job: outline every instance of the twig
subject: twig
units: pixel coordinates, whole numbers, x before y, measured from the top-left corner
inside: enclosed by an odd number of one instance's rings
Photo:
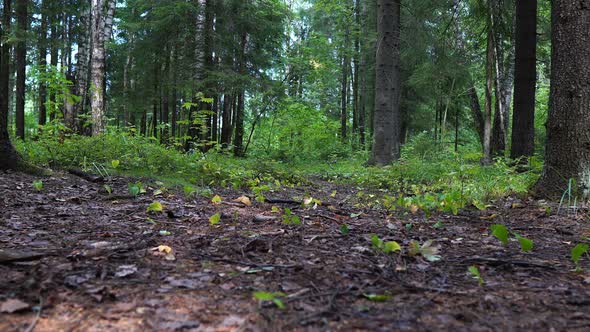
[[[24,331],[27,332],[32,332],[34,329],[37,323],[40,318],[42,310],[43,302],[43,300],[40,296],[39,303],[39,309],[36,316],[29,327]]]

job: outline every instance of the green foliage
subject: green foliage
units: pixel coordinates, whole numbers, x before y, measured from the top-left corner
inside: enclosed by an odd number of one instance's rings
[[[34,180],[32,184],[33,188],[39,192],[43,190],[44,185],[42,180]]]
[[[217,213],[209,217],[209,222],[211,226],[217,225],[221,220],[221,214],[219,213]]]
[[[495,237],[501,242],[505,245],[507,245],[509,241],[510,236],[510,232],[506,226],[499,224],[494,224],[490,228],[494,237]],[[520,245],[522,251],[527,252],[532,250],[534,245],[533,241],[514,232],[511,234],[516,238]]]
[[[281,299],[281,298],[286,296],[286,294],[281,292],[272,292],[258,291],[253,293],[253,297],[261,303],[266,301],[274,303],[279,309],[285,309],[285,307],[284,303]]]
[[[293,214],[291,209],[287,208],[285,208],[282,217],[282,223],[288,225],[300,225],[301,221],[299,217]]]
[[[468,271],[474,278],[478,280],[479,285],[482,286],[484,285],[484,280],[478,267],[474,266],[470,266],[468,269]]]
[[[505,225],[497,224],[491,226],[492,234],[501,242],[505,245],[507,245],[509,240],[509,232]]]
[[[582,244],[577,244],[571,251],[571,258],[574,263],[576,267],[576,270],[580,270],[579,262],[582,256],[583,255],[587,253],[589,249],[589,245],[584,243]]]
[[[162,212],[163,210],[163,206],[160,202],[156,201],[155,201],[148,206],[147,210],[148,214],[150,212]]]
[[[377,302],[384,302],[388,301],[391,297],[390,295],[382,294],[365,293],[363,296],[370,301]]]
[[[386,242],[382,240],[376,235],[372,235],[371,240],[372,246],[373,244],[373,249],[380,251],[386,254],[389,254],[395,252],[401,251],[401,246],[395,241],[388,241]]]

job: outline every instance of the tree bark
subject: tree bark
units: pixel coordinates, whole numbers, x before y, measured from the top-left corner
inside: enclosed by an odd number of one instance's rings
[[[347,136],[348,110],[348,84],[349,86],[348,77],[349,60],[347,54],[345,53],[349,51],[345,48],[343,52],[341,64],[341,99],[340,130],[340,137],[343,144],[346,140]],[[344,45],[348,46],[348,41],[346,41]],[[346,40],[348,40],[348,36],[346,36]]]
[[[515,63],[514,100],[511,157],[514,159],[533,156],[534,150],[534,126],[536,83],[536,52],[537,4],[537,0],[529,0],[525,1],[516,1],[516,54]]]
[[[86,113],[86,102],[88,98],[88,86],[90,59],[90,54],[89,50],[91,43],[92,34],[91,33],[92,28],[91,27],[92,21],[90,8],[85,8],[80,18],[80,26],[81,32],[78,41],[78,52],[76,56],[76,67],[74,93],[78,98],[72,108],[72,111],[66,114],[65,122],[67,127],[76,132],[80,132],[82,125],[78,119],[78,115]]]
[[[243,144],[244,132],[245,104],[245,89],[242,85],[238,94],[235,122],[234,152],[234,155],[241,158],[244,154]],[[243,32],[241,38],[240,46],[239,63],[238,71],[241,77],[245,77],[246,73],[246,63],[245,54],[247,46],[248,36],[246,32]]]
[[[494,76],[494,51],[493,34],[491,28],[488,30],[486,53],[486,81],[485,100],[483,121],[484,127],[483,134],[483,154],[482,163],[486,165],[491,163],[491,152],[492,106],[492,100]]]
[[[27,43],[26,38],[27,25],[28,0],[17,0],[16,5],[17,27],[18,25],[17,36],[18,41],[16,47],[15,53],[16,59],[16,71],[17,75],[16,82],[16,107],[15,111],[16,115],[16,136],[23,140],[25,139],[25,99],[26,89],[25,85],[26,79],[26,49]]]
[[[47,33],[48,23],[47,14],[48,16],[47,8],[47,4],[48,0],[43,0],[42,4],[41,15],[41,22],[39,39],[38,43],[39,55],[39,59],[38,63],[40,72],[45,74],[47,63],[46,59],[47,55]],[[47,91],[46,81],[40,79],[38,88],[39,90],[38,126],[44,126],[47,121],[47,111],[46,107]]]
[[[553,197],[560,196],[568,187],[569,179],[575,179],[579,190],[577,194],[589,195],[590,186],[590,39],[588,35],[590,28],[590,1],[553,0],[552,5],[552,56],[550,102],[547,130],[547,142],[543,174],[535,187],[536,194],[544,196]]]
[[[106,40],[110,38],[112,28],[114,12],[116,3],[115,0],[92,0],[92,32],[91,81],[92,81],[91,92],[92,134],[94,136],[101,135],[106,130],[105,115],[105,93],[104,89],[105,81],[105,67],[106,51],[105,46]]]
[[[401,93],[400,70],[400,0],[378,0],[378,35],[376,63],[376,83],[374,125],[374,138],[372,150],[372,155],[369,164],[386,165],[400,158],[401,138],[401,123],[400,100]]]

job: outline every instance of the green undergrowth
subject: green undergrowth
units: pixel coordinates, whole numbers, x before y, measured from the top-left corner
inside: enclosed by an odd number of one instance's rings
[[[366,153],[352,153],[349,158],[337,160],[303,160],[296,162],[281,162],[253,156],[239,159],[221,151],[183,153],[174,148],[165,147],[149,139],[118,133],[96,138],[77,136],[61,141],[50,137],[39,140],[17,143],[17,148],[26,160],[39,166],[64,169],[79,168],[96,173],[116,174],[153,179],[162,182],[167,186],[181,188],[187,193],[198,193],[205,188],[224,187],[252,190],[257,196],[274,188],[307,185],[318,179],[352,186],[356,192],[355,204],[363,207],[393,210],[457,213],[459,209],[471,205],[483,209],[492,199],[509,195],[524,194],[537,179],[542,166],[540,162],[533,158],[527,167],[512,167],[503,159],[497,159],[493,165],[484,167],[479,164],[480,155],[473,149],[463,149],[459,154],[432,146],[424,147],[423,137],[406,145],[400,161],[388,167],[368,167],[364,164],[368,157]]]

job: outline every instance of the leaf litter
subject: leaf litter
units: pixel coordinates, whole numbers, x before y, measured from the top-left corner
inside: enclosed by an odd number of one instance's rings
[[[353,205],[356,188],[320,181],[302,188],[286,188],[276,192],[272,203],[249,200],[253,193],[218,188],[214,199],[190,197],[143,185],[148,180],[113,178],[108,184],[113,193],[105,193],[103,186],[69,175],[58,174],[43,180],[43,190],[25,185],[39,179],[24,174],[0,173],[0,255],[0,275],[0,330],[26,329],[37,313],[29,303],[43,303],[36,331],[87,330],[286,330],[587,330],[590,326],[590,263],[583,243],[590,234],[589,222],[578,216],[548,216],[535,200],[523,200],[516,209],[510,200],[496,202],[485,211],[465,210],[456,215],[423,216],[418,210],[407,215]],[[491,226],[501,223],[517,237],[506,242],[505,230]],[[292,200],[304,191],[313,195],[302,199],[299,207]],[[236,198],[225,204],[222,197]]]

